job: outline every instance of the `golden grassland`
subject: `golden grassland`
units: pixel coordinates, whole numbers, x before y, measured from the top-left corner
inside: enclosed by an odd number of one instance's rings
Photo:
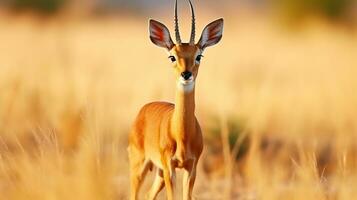
[[[250,17],[233,17],[225,23],[224,38],[220,44],[206,51],[201,67],[196,90],[197,115],[203,129],[206,145],[200,163],[194,195],[197,199],[312,199],[353,199],[357,194],[357,36],[348,30],[317,21],[295,30],[284,29],[263,18]],[[164,51],[157,48],[149,42],[145,20],[126,18],[71,20],[62,19],[45,21],[24,17],[13,18],[0,16],[0,199],[127,199],[129,184],[128,174],[127,137],[132,122],[140,107],[149,101],[160,100],[173,101],[175,86],[171,66]],[[207,21],[214,20],[205,16],[198,24],[200,31]],[[146,190],[151,183],[147,179],[142,191]],[[188,33],[186,26],[182,32]]]

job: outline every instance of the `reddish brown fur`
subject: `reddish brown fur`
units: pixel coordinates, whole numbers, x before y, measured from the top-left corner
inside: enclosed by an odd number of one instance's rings
[[[174,45],[170,37],[163,37],[164,34],[169,35],[168,29],[161,23],[154,20],[149,20],[150,28],[150,38],[153,43],[168,50],[170,54],[170,58],[174,65],[177,86],[176,91],[175,104],[163,102],[155,102],[145,105],[140,111],[134,123],[129,138],[129,145],[128,150],[130,162],[131,182],[131,199],[136,200],[140,186],[148,170],[153,168],[153,166],[157,166],[157,175],[150,191],[147,195],[148,199],[155,199],[157,195],[164,186],[166,186],[167,198],[170,200],[174,199],[174,189],[173,185],[175,177],[175,168],[181,168],[184,170],[183,179],[183,200],[190,200],[192,196],[192,191],[196,176],[196,167],[203,148],[203,142],[201,129],[195,116],[195,92],[194,87],[198,72],[202,52],[205,47],[215,45],[221,38],[222,29],[216,33],[215,27],[223,28],[223,18],[213,22],[206,27],[203,34],[210,37],[201,39],[199,43],[195,45],[187,44],[188,43]]]
[[[174,104],[165,102],[151,102],[153,103],[146,104],[140,111],[134,123],[129,139],[130,148],[134,148],[139,151],[144,155],[146,149],[153,149],[157,154],[172,157],[176,153],[177,147],[182,142],[185,147],[178,153],[185,154],[188,150],[195,156],[199,156],[202,151],[202,137],[199,125],[196,119],[191,123],[184,124],[182,128],[182,124],[172,122],[175,107]],[[185,160],[184,155],[180,155],[177,162],[177,167],[183,167],[185,164]],[[178,132],[185,132],[187,136],[181,136],[182,141],[177,141]],[[182,130],[180,129],[185,129],[188,131]]]
[[[158,174],[150,193],[148,195],[150,199],[154,199],[165,183],[168,193],[168,199],[173,198],[173,179],[175,175],[175,168],[182,168],[185,170],[184,181],[184,195],[185,199],[191,199],[192,190],[195,178],[195,173],[197,163],[203,148],[203,142],[201,130],[197,120],[194,114],[195,110],[194,90],[187,93],[179,90],[176,91],[175,105],[167,102],[155,102],[147,104],[141,109],[134,123],[129,139],[129,149],[128,147],[131,168],[132,190],[132,199],[136,199],[140,185],[147,171],[155,166],[158,168]],[[190,70],[196,79],[199,65],[195,63],[195,56],[200,49],[196,46],[190,46],[186,43],[181,46],[176,46],[170,51],[178,56],[177,66],[175,68],[177,78],[178,80],[182,71]]]

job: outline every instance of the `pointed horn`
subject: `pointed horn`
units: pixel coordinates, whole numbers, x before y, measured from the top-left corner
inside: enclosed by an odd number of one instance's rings
[[[195,15],[193,6],[191,0],[189,0],[189,2],[191,9],[192,19],[191,34],[190,41],[190,45],[194,45],[195,43]]]
[[[175,16],[174,20],[175,26],[175,32],[176,40],[177,44],[181,44],[182,43],[181,40],[179,30],[178,20],[177,7],[177,0],[175,2]]]

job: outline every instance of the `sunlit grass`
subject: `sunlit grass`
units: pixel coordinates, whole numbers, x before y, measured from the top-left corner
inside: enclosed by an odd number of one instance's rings
[[[203,128],[206,145],[199,169],[195,195],[199,199],[259,199],[350,199],[356,196],[357,172],[356,135],[357,127],[357,82],[356,35],[318,21],[295,32],[281,29],[262,18],[242,17],[238,20],[226,20],[223,43],[206,51],[200,71],[196,92],[198,118]],[[0,22],[0,189],[1,199],[127,199],[129,182],[126,150],[128,130],[137,112],[144,103],[156,100],[172,101],[175,87],[172,70],[166,54],[150,43],[147,34],[147,24],[142,21],[130,19],[103,19],[39,22],[28,18],[20,19],[2,18]],[[147,189],[150,181],[142,189]]]

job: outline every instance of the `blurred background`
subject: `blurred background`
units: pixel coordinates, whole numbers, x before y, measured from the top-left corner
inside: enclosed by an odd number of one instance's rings
[[[196,114],[204,132],[205,148],[200,161],[194,196],[198,199],[216,200],[239,199],[353,199],[357,194],[357,79],[357,0],[220,0],[194,0],[197,22],[197,40],[204,26],[222,16],[225,20],[223,39],[219,44],[205,51],[196,88]],[[148,34],[148,19],[152,18],[162,22],[173,32],[173,0],[0,0],[0,192],[3,199],[128,199],[129,177],[127,151],[127,137],[132,123],[141,106],[149,102],[158,100],[173,101],[175,86],[173,70],[165,52],[151,43]],[[190,26],[190,13],[187,1],[179,0],[180,29],[184,40],[188,41]],[[142,194],[149,188],[154,176],[150,173],[142,189]],[[164,191],[158,199],[164,199]],[[177,184],[180,192],[181,184]]]

